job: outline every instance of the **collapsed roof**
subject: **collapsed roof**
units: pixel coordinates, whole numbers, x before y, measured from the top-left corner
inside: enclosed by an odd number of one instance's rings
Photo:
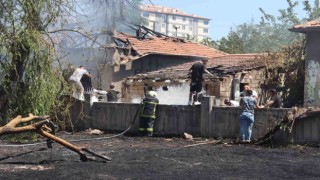
[[[204,58],[206,59],[224,56],[228,54],[218,50],[201,44],[182,39],[167,36],[160,33],[155,32],[144,27],[143,28],[147,31],[144,33],[137,33],[138,36],[133,36],[128,34],[122,33],[118,33],[113,37],[115,42],[117,46],[131,51],[130,54],[125,55],[130,56],[129,60],[135,60],[148,55],[162,55],[179,56],[199,58],[199,59]]]
[[[206,67],[211,73],[215,75],[216,78],[222,77],[226,75],[234,74],[240,72],[244,72],[249,71],[253,69],[259,69],[265,67],[264,60],[264,54],[227,54],[227,55],[219,57],[210,58],[207,63]],[[190,62],[182,64],[175,66],[169,68],[161,69],[157,71],[150,72],[142,74],[138,74],[127,79],[184,79],[188,78],[188,73],[190,68],[194,62]],[[205,76],[209,76],[206,73]]]
[[[197,43],[173,37],[171,37],[149,29],[141,25],[136,32],[136,36],[123,33],[117,33],[114,37],[114,41],[118,47],[122,48],[127,51],[120,59],[124,60],[123,56],[129,57],[129,60],[135,60],[148,55],[164,55],[188,57],[193,57],[199,59],[208,59],[207,68],[209,71],[219,77],[223,76],[225,74],[234,74],[240,71],[244,71],[264,67],[263,58],[265,54],[229,54],[207,46]],[[137,75],[129,78],[143,78],[158,79],[187,78],[188,71],[194,62],[189,62],[167,68],[161,69],[160,70]]]

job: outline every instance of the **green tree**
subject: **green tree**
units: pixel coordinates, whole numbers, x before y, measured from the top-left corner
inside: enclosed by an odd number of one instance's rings
[[[215,41],[209,38],[206,38],[202,40],[201,43],[201,44],[214,48],[218,49],[219,47],[218,48],[218,43]]]
[[[238,53],[243,53],[244,51],[243,43],[239,36],[234,32],[232,30],[226,38],[221,38],[221,40],[219,42],[218,49],[225,52],[233,54]]]
[[[63,94],[61,76],[52,65],[53,61],[54,48],[46,35],[46,30],[51,23],[58,17],[61,12],[61,7],[56,5],[63,4],[61,0],[10,0],[12,1],[1,0],[0,9],[0,42],[1,62],[0,71],[2,78],[0,79],[1,91],[1,104],[0,108],[1,116],[1,123],[19,114],[25,116],[29,113],[40,114],[49,114],[57,103],[57,96]]]
[[[301,34],[288,31],[288,29],[295,25],[311,20],[316,19],[320,17],[320,13],[319,0],[315,0],[313,6],[311,6],[309,0],[303,1],[303,6],[307,16],[303,18],[299,18],[295,10],[300,3],[297,1],[287,0],[288,4],[288,8],[279,10],[280,16],[277,17],[273,15],[267,14],[261,7],[260,10],[262,14],[261,19],[259,23],[254,22],[252,19],[251,22],[241,24],[235,27],[235,30],[231,30],[228,36],[219,40],[218,43],[223,45],[219,49],[227,52],[242,53],[242,52],[247,53],[261,52],[272,51],[276,51],[296,41],[300,41],[304,38]],[[233,50],[234,46],[239,46],[239,43],[242,43],[241,47],[244,49],[234,49]],[[236,42],[234,37],[240,38]],[[228,46],[224,44],[229,44]],[[235,45],[231,44],[235,43]]]
[[[63,29],[64,25],[70,23],[75,17],[79,17],[82,9],[79,5],[79,0],[0,0],[0,73],[1,77],[0,82],[0,122],[2,123],[17,115],[27,116],[28,113],[39,114],[48,114],[52,115],[64,109],[65,103],[61,97],[69,93],[68,85],[62,75],[62,68],[55,41],[62,38],[63,31],[71,31],[87,37],[94,42],[94,36],[100,31],[90,31],[81,27],[78,29]],[[98,0],[100,1],[90,0],[91,3],[98,2],[105,5],[105,10],[114,22],[105,21],[104,23],[114,24],[121,21],[132,22],[128,15],[139,14],[139,4],[142,0]],[[117,16],[112,16],[113,12],[117,12]],[[119,5],[114,8],[113,5]],[[133,12],[129,12],[130,8]],[[85,18],[90,18],[84,15]],[[92,4],[87,3],[88,6]]]

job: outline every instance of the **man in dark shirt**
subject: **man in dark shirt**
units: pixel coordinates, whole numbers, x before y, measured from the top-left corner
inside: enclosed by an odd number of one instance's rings
[[[203,73],[205,72],[213,76],[206,68],[205,65],[206,65],[208,61],[207,59],[203,59],[199,62],[197,62],[193,64],[189,71],[190,71],[191,77],[190,91],[189,98],[189,103],[187,104],[191,105],[193,103],[196,105],[200,104],[200,102],[198,100],[199,93],[202,91]],[[193,98],[194,95],[194,100]]]
[[[110,102],[114,102],[118,101],[118,96],[119,92],[114,90],[115,86],[114,85],[110,85],[110,89],[108,90],[107,91],[107,101]]]
[[[277,91],[274,89],[270,89],[268,92],[270,97],[266,104],[262,107],[278,108],[280,108],[282,103],[282,102],[281,98],[277,95]]]
[[[93,92],[93,88],[92,84],[91,77],[85,74],[84,74],[80,80],[80,83],[81,81],[83,88],[84,86],[84,91],[85,93],[89,93],[89,94]]]

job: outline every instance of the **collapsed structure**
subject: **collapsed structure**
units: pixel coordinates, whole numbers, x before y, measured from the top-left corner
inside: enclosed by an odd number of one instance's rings
[[[250,84],[254,88],[259,89],[264,76],[263,69],[264,65],[263,58],[263,54],[228,54],[210,47],[183,39],[170,37],[143,27],[141,27],[137,32],[136,36],[129,35],[124,33],[119,33],[114,36],[115,45],[112,57],[115,65],[113,69],[112,81],[120,86],[122,84],[121,92],[123,97],[122,101],[131,102],[135,99],[143,96],[143,87],[147,84],[155,87],[160,91],[162,86],[167,86],[169,90],[173,90],[181,94],[188,93],[188,70],[193,63],[201,59],[208,59],[207,69],[215,75],[215,78],[206,78],[206,90],[207,94],[221,98],[230,98],[235,99],[239,98],[239,94],[245,84]],[[170,93],[166,95],[160,92],[160,99],[169,99]],[[170,98],[178,104],[183,104],[182,100]]]
[[[113,55],[112,56],[114,66],[112,82],[116,83],[123,80],[123,79],[133,75],[155,71],[165,68],[171,67],[188,62],[194,62],[202,58],[208,59],[210,58],[226,56],[228,54],[207,46],[182,39],[167,36],[157,32],[148,29],[144,27],[142,27],[137,30],[136,36],[123,33],[118,33],[114,35],[115,47],[108,47],[109,51],[112,50]]]

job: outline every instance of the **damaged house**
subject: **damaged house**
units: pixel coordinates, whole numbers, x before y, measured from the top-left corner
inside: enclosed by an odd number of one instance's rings
[[[264,73],[263,55],[259,54],[228,54],[210,47],[183,39],[168,36],[154,31],[140,25],[135,36],[123,33],[115,32],[112,36],[113,43],[103,48],[103,52],[91,53],[96,60],[92,61],[97,70],[91,69],[96,78],[93,81],[95,87],[105,89],[112,83],[116,86],[116,90],[121,91],[122,97],[121,101],[130,102],[140,101],[143,96],[143,88],[145,84],[151,85],[157,88],[159,97],[167,100],[161,102],[166,103],[175,102],[179,104],[184,104],[188,101],[189,85],[188,71],[193,63],[201,59],[209,59],[207,66],[208,70],[215,74],[215,78],[210,77],[206,77],[205,90],[206,95],[216,96],[217,102],[227,98],[238,100],[240,92],[245,84],[249,84],[254,89],[260,92],[260,84],[263,83]],[[81,59],[81,53],[75,53],[74,59]]]
[[[215,105],[222,105],[225,98],[228,98],[236,100],[240,100],[240,93],[243,89],[244,85],[248,84],[260,94],[261,92],[261,84],[263,84],[265,79],[265,67],[263,58],[263,54],[227,54],[223,56],[210,58],[207,64],[207,69],[216,77],[212,77],[205,73],[204,94],[205,95],[215,96]],[[190,68],[194,62],[188,62],[182,64],[147,73],[142,73],[128,78],[123,82],[122,91],[124,100],[130,102],[137,102],[143,95],[143,87],[146,85],[153,86],[156,90],[161,104],[187,104],[189,92],[190,79],[188,73]],[[261,102],[261,97],[259,99]]]
[[[138,74],[156,71],[166,68],[171,67],[190,62],[194,62],[203,58],[208,59],[227,55],[226,53],[207,46],[182,39],[167,36],[148,29],[142,26],[137,32],[136,36],[123,33],[116,33],[113,38],[115,45],[114,47],[108,47],[108,52],[112,53],[113,67],[111,75],[109,72],[108,76],[112,76],[112,83],[113,83],[120,87],[125,78]]]
[[[113,50],[112,58],[114,63],[112,77],[112,81],[119,88],[121,85],[122,101],[127,102],[139,102],[145,92],[143,90],[145,85],[154,86],[157,90],[159,98],[164,100],[162,103],[186,104],[189,91],[189,84],[188,71],[193,63],[201,59],[209,59],[207,66],[208,70],[215,74],[214,78],[210,77],[206,77],[205,90],[206,95],[215,96],[218,104],[225,98],[238,100],[244,85],[249,84],[254,89],[260,92],[260,84],[264,83],[264,66],[262,54],[228,54],[210,47],[197,43],[191,42],[187,40],[167,36],[149,29],[142,26],[137,31],[135,36],[130,35],[123,33],[118,33],[113,36],[115,47],[109,47],[109,50]]]

